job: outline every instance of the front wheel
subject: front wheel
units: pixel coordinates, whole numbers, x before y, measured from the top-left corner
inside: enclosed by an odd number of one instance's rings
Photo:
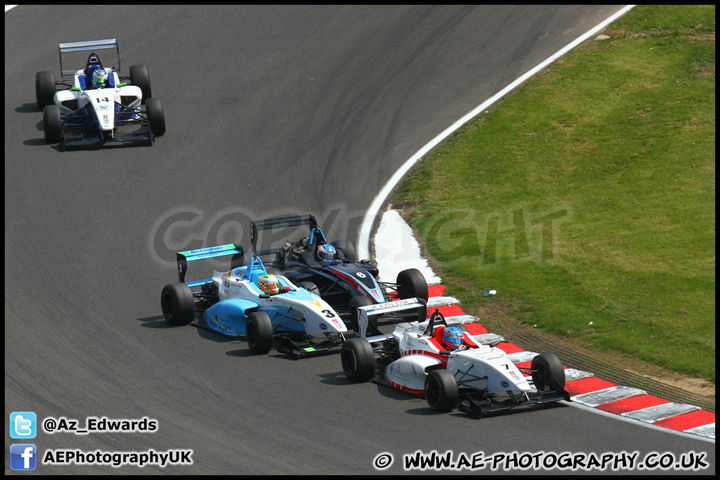
[[[247,339],[250,350],[256,354],[264,354],[269,352],[272,347],[273,341],[273,328],[270,318],[266,312],[253,312],[248,315],[246,327]]]
[[[341,355],[341,359],[343,370],[348,379],[355,382],[368,382],[374,377],[375,369],[375,360],[371,345],[368,341],[362,338],[352,338],[345,342],[342,348]]]
[[[140,88],[142,92],[142,103],[146,103],[146,101],[152,97],[152,92],[148,68],[145,64],[140,64],[131,66],[129,71],[131,84]]]
[[[56,143],[60,141],[62,137],[62,123],[60,109],[57,105],[52,104],[44,107],[43,114],[43,124],[45,141],[48,143]]]
[[[162,291],[161,296],[161,306],[163,314],[167,322],[173,325],[188,325],[194,320],[194,300],[189,287],[183,283],[173,283],[165,286]]]
[[[542,392],[548,386],[553,390],[560,390],[564,388],[565,382],[565,374],[563,365],[560,359],[553,353],[546,352],[538,355],[533,358],[531,365],[532,373],[531,375],[536,388]]]
[[[427,301],[429,297],[427,281],[422,273],[417,269],[407,269],[400,272],[397,277],[397,292],[401,299],[417,297]]]
[[[458,402],[459,396],[457,384],[455,379],[451,372],[447,370],[433,370],[428,375],[425,382],[425,390],[426,400],[430,408],[438,412],[448,412],[455,408]]]
[[[161,102],[159,98],[149,98],[146,103],[146,111],[150,128],[150,129],[155,136],[162,136],[166,131],[166,129],[164,113]]]

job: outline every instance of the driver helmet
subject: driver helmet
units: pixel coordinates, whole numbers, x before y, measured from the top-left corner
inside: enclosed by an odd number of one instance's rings
[[[452,350],[456,350],[463,342],[463,334],[462,330],[458,327],[455,326],[445,327],[443,334],[443,343],[448,349]]]
[[[260,289],[265,293],[270,294],[275,294],[279,293],[279,282],[276,276],[272,274],[264,274],[258,277],[258,285]]]
[[[338,263],[335,259],[336,250],[333,245],[325,243],[318,246],[317,255],[318,259],[326,262],[330,264]]]
[[[108,74],[106,70],[100,68],[93,71],[92,78],[92,83],[95,88],[102,88],[108,86]]]

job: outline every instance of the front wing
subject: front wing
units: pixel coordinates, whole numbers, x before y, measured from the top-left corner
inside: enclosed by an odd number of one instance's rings
[[[307,336],[292,336],[284,334],[280,336],[280,344],[277,349],[279,352],[287,354],[297,359],[311,356],[315,356],[327,353],[342,345],[344,338],[340,333],[338,338],[331,338],[319,343],[311,341]]]
[[[120,111],[115,113],[116,117],[116,128],[112,131],[104,131],[91,127],[87,121],[90,115],[84,112],[72,112],[61,117],[63,124],[62,128],[63,132],[60,144],[61,148],[72,148],[103,145],[108,142],[124,143],[147,142],[152,146],[155,136],[149,127],[147,115],[144,111],[121,106]]]
[[[563,389],[554,391],[536,392],[505,392],[508,396],[503,399],[498,399],[498,395],[491,397],[486,397],[474,390],[464,389],[460,389],[458,409],[479,418],[490,414],[521,407],[529,407],[552,403],[564,400],[569,401],[570,397],[569,393]]]

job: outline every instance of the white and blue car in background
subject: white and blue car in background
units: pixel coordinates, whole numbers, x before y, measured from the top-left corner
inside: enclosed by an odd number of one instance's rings
[[[59,44],[61,80],[56,80],[54,73],[49,71],[37,71],[35,80],[37,105],[43,112],[44,139],[48,143],[58,143],[60,148],[90,146],[102,146],[109,142],[146,142],[152,146],[155,137],[163,135],[166,130],[164,112],[160,100],[153,97],[147,65],[141,64],[130,66],[129,76],[120,76],[120,57],[117,39],[101,40]],[[83,68],[66,70],[64,65],[75,52],[90,52]],[[107,85],[103,88],[94,88],[91,80],[94,71],[103,69],[107,74]],[[117,60],[117,66],[103,65],[96,51],[114,50],[113,60]]]

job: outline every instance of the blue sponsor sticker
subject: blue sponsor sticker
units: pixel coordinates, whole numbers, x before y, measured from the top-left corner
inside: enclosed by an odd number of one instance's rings
[[[192,250],[189,252],[194,255],[204,253],[208,253],[224,249],[224,247],[222,246],[218,246],[214,247],[208,247],[200,249]]]

